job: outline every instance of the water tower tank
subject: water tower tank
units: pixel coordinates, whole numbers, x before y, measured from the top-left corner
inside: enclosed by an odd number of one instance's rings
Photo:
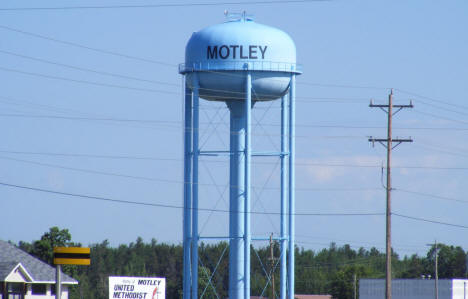
[[[288,34],[276,28],[260,24],[243,15],[237,18],[232,18],[226,22],[208,27],[193,33],[186,47],[185,58],[185,64],[180,65],[179,73],[187,74],[186,81],[189,87],[193,88],[193,71],[198,73],[199,94],[202,99],[221,101],[245,98],[245,80],[241,73],[250,70],[252,74],[252,100],[257,101],[273,100],[281,97],[287,92],[292,72],[299,73],[296,64],[296,48],[294,42]]]
[[[296,64],[296,47],[289,35],[278,29],[256,23],[244,14],[235,16],[231,15],[226,22],[208,27],[192,34],[186,46],[185,62],[179,66],[179,73],[185,76],[184,191],[184,258],[183,299],[198,299],[198,270],[199,266],[198,245],[199,240],[203,239],[198,230],[198,188],[199,156],[229,155],[229,236],[222,237],[229,241],[229,283],[228,298],[233,299],[249,299],[251,295],[250,282],[250,254],[252,237],[250,232],[251,204],[251,156],[278,156],[281,161],[280,211],[281,233],[275,238],[281,245],[280,272],[280,299],[294,298],[294,197],[294,167],[295,77],[301,73]],[[230,110],[230,139],[229,150],[204,151],[199,148],[199,97],[211,101],[224,101]],[[275,100],[281,98],[281,150],[265,154],[254,152],[251,145],[251,112],[255,102]]]

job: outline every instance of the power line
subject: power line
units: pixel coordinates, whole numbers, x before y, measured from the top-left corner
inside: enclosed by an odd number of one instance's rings
[[[0,29],[2,29],[18,33],[25,35],[71,46],[96,52],[144,62],[157,64],[172,67],[176,67],[179,65],[142,57],[135,56],[113,51],[92,47],[78,43],[63,40],[52,37],[30,32],[18,29],[3,25],[0,25]],[[305,82],[297,81],[298,84],[323,87],[338,88],[368,89],[375,89],[379,90],[384,89],[391,89],[387,87],[356,85],[349,85],[329,84],[309,82]],[[421,98],[455,107],[461,107],[468,110],[468,107],[457,105],[421,95],[416,93],[395,88],[395,90]],[[298,2],[319,1],[328,1],[326,0],[298,0]],[[280,1],[271,1],[275,3]],[[268,1],[265,1],[266,4]]]
[[[116,199],[105,197],[86,195],[82,194],[58,191],[27,186],[0,182],[0,185],[14,188],[46,193],[61,195],[98,200],[103,201],[127,204],[146,206],[179,209],[184,209],[183,206],[159,203],[153,203],[134,201]],[[382,216],[386,213],[368,212],[370,213],[294,213],[298,216],[324,216],[328,217],[335,216]],[[413,220],[426,222],[468,229],[468,226],[454,224],[416,217],[401,214],[393,212],[392,214],[396,216]],[[218,209],[198,208],[199,211],[221,212],[226,213],[232,213],[233,211]],[[268,214],[273,215],[279,215],[281,212],[261,212],[251,211],[251,214],[257,214],[264,215]]]
[[[426,169],[435,170],[468,170],[468,167],[448,167],[426,166],[394,166],[391,168],[404,169],[421,169],[428,170]]]
[[[88,50],[100,53],[129,59],[139,61],[162,65],[172,67],[178,67],[178,64],[169,63],[165,62],[142,57],[135,56],[113,51],[102,49],[97,48],[74,42],[67,41],[48,36],[43,35],[22,30],[10,27],[11,26],[0,25],[0,29],[2,29],[21,34],[62,44],[74,47]],[[344,85],[330,84],[311,82],[305,82],[297,81],[298,84],[323,87],[336,88],[368,89],[375,89],[379,90],[384,89],[388,89],[390,88],[372,86],[354,85]],[[227,76],[233,76],[237,77],[240,75],[232,74],[228,74],[221,72],[213,71],[209,72]],[[311,1],[332,1],[330,0],[308,0]]]
[[[174,86],[178,86],[181,84],[177,84],[168,82],[158,81],[146,79],[125,75],[91,69],[62,63],[57,62],[16,53],[10,51],[0,50],[0,53],[31,60],[71,69],[87,72],[108,76],[119,78],[132,80],[149,83],[167,85]],[[201,88],[201,90],[214,91],[221,91],[225,93],[229,93],[236,94],[243,97],[243,92],[229,91],[213,89],[205,88]],[[40,74],[35,74],[43,77],[46,76],[49,78],[52,78],[48,75]],[[61,77],[61,79],[72,80],[75,82],[78,82],[75,80]],[[54,76],[53,79],[58,79],[58,77]],[[91,82],[97,84],[102,85],[101,83]],[[24,71],[20,71],[18,72],[25,73]],[[92,83],[88,81],[87,81],[86,83]],[[17,69],[13,71],[18,71]],[[84,81],[80,83],[85,83]]]
[[[58,76],[38,73],[25,71],[14,69],[2,67],[0,65],[0,70],[8,72],[19,73],[25,75],[57,80],[79,83],[97,86],[102,86],[107,87],[124,89],[140,91],[156,93],[172,94],[179,95],[179,93],[170,91],[145,88],[140,88],[128,86],[113,84],[97,82],[84,80],[75,79]]]
[[[92,47],[74,42],[66,41],[62,40],[52,37],[26,31],[14,28],[8,26],[0,25],[0,29],[2,29],[42,39],[59,43],[66,45],[88,50],[101,53],[125,58],[139,61],[157,64],[172,67],[176,67],[179,65],[155,60],[147,58],[139,57],[118,52]],[[309,82],[304,82],[298,81],[298,84],[323,87],[338,88],[368,89],[390,89],[387,87],[367,86],[351,85],[347,85],[329,84]],[[454,105],[440,100],[437,100],[413,93],[397,89],[397,90],[413,95],[430,100],[435,101],[453,106]],[[328,1],[326,0],[298,0],[298,2],[303,1]],[[219,72],[213,72],[218,73],[225,75],[227,75]],[[278,2],[277,0],[272,2]]]
[[[164,179],[148,177],[131,175],[119,173],[102,171],[90,169],[79,168],[60,165],[14,158],[1,156],[0,155],[0,159],[7,160],[24,163],[46,167],[61,169],[72,171],[101,175],[119,177],[132,179],[146,181],[162,182],[166,183],[179,184],[184,184],[184,181],[176,180]],[[347,192],[372,191],[381,190],[378,188],[313,188],[299,187],[295,189],[298,191],[334,191]],[[223,185],[212,183],[198,183],[198,185],[203,186],[226,187],[227,185],[223,184]],[[278,190],[280,187],[264,187],[260,189],[273,190]],[[256,189],[260,187],[258,187],[254,186],[251,188]]]
[[[23,114],[8,114],[4,113],[0,115],[0,117],[7,117],[30,118],[36,118],[59,119],[67,120],[86,121],[98,121],[121,122],[135,123],[152,124],[176,124],[179,129],[181,121],[180,120],[174,121],[167,120],[135,119],[119,118],[101,117],[103,118],[97,117],[78,117],[72,116],[50,115],[45,115]]]
[[[113,198],[96,196],[87,195],[75,193],[65,192],[47,189],[38,188],[21,185],[0,182],[0,185],[14,188],[46,193],[75,197],[91,199],[110,202],[128,204],[145,206],[178,209],[184,209],[183,206],[169,204],[159,203],[153,203],[134,201],[114,199]],[[294,213],[294,215],[301,216],[324,216],[328,217],[335,216],[380,216],[385,214],[383,213],[372,212],[366,213],[310,213],[304,212],[302,213]],[[220,209],[198,208],[199,211],[219,212],[226,213],[237,213],[234,211]],[[249,213],[259,215],[280,215],[280,212],[262,212],[252,211]],[[239,213],[245,213],[244,211]]]
[[[96,170],[87,169],[71,167],[54,164],[46,163],[14,158],[0,156],[0,159],[8,160],[13,161],[24,163],[32,164],[40,166],[55,168],[73,171],[82,172],[101,175],[112,176],[126,178],[134,179],[138,180],[151,181],[179,184],[183,182],[176,180],[164,179],[160,179],[147,177],[130,175],[118,173],[100,171]]]
[[[297,235],[295,236],[299,239],[318,239],[327,240],[330,242],[327,244],[315,242],[316,244],[323,245],[330,245],[330,243],[335,243],[339,242],[342,244],[346,244],[351,246],[349,247],[362,248],[370,249],[373,248],[378,248],[385,251],[385,247],[381,247],[382,244],[377,245],[374,243],[363,241],[350,240],[334,239],[327,238],[302,235]],[[393,248],[397,248],[400,250],[408,250],[421,249],[426,247],[422,245],[411,244],[413,245],[405,244],[398,244],[397,247],[393,247]],[[303,241],[301,242],[297,242],[300,243],[307,243]],[[368,245],[366,246],[362,246],[362,244]]]
[[[179,86],[181,84],[172,83],[170,82],[158,81],[142,78],[110,72],[97,70],[78,66],[61,63],[41,58],[34,57],[26,55],[4,50],[0,50],[0,53],[17,57],[30,60],[62,67],[80,71],[93,73],[101,75],[124,79],[132,80],[142,82],[165,85],[175,86]],[[347,104],[357,104],[361,102],[360,101],[368,99],[347,99],[332,97],[301,97],[299,98],[310,99],[307,101],[299,101],[306,103],[338,103],[343,104],[343,100],[345,100]],[[243,92],[230,91],[213,89],[205,88],[200,88],[201,90],[212,91],[221,91],[225,93],[229,93],[238,94],[239,96],[243,95]],[[46,75],[41,75],[42,76],[48,76]]]
[[[430,97],[429,97],[415,93],[416,92],[406,91],[401,89],[395,88],[395,90],[396,90],[403,93],[421,98],[434,102],[441,103],[450,106],[458,108],[467,109],[468,111],[468,107],[466,106],[455,104]]]
[[[454,113],[467,116],[468,114],[468,113],[463,112],[461,111],[455,110],[440,106],[432,104],[427,101],[423,101],[425,100],[418,99],[417,101],[423,103],[425,105],[436,108],[437,109],[443,110],[445,111]]]
[[[103,49],[96,48],[73,42],[67,41],[62,40],[47,36],[29,32],[22,30],[2,25],[0,25],[0,29],[2,29],[30,36],[37,38],[46,40],[62,44],[92,51],[113,56],[115,56],[142,62],[149,63],[172,67],[176,67],[178,65],[165,62],[155,60],[147,58],[139,57],[122,53],[117,52]]]
[[[393,212],[392,215],[398,216],[399,217],[413,220],[418,221],[431,223],[436,224],[444,225],[453,227],[462,228],[468,229],[468,226],[461,225],[444,222],[433,220],[422,218],[405,215]]]
[[[251,1],[215,2],[184,3],[151,4],[133,5],[114,5],[92,6],[72,6],[50,7],[27,7],[5,8],[0,8],[0,11],[27,11],[56,10],[71,10],[94,9],[117,9],[140,8],[160,8],[183,7],[202,7],[209,6],[232,5],[253,5],[276,4],[304,3],[313,2],[327,2],[331,0],[282,0],[280,1]]]
[[[415,145],[418,147],[428,150],[445,154],[453,156],[464,157],[468,157],[468,155],[466,154],[449,151],[432,146],[422,145]]]
[[[418,143],[422,144],[428,148],[432,148],[437,150],[440,151],[448,149],[447,153],[463,156],[467,157],[468,155],[464,154],[468,151],[468,148],[444,144],[442,147],[440,144],[435,144],[430,141],[434,141],[433,140],[427,141],[424,139],[418,138]]]
[[[430,113],[417,110],[414,111],[420,114],[432,117],[436,119],[447,120],[453,122],[465,124],[468,124],[468,122],[466,121],[459,120],[451,118],[440,116]]]
[[[0,150],[0,153],[8,154],[31,155],[65,157],[88,158],[110,159],[125,160],[141,160],[164,161],[182,162],[182,158],[168,158],[145,156],[115,155],[72,153],[48,152],[25,151],[11,150]],[[296,162],[295,166],[333,167],[356,168],[372,168],[379,169],[383,166],[379,165],[349,164],[326,163],[300,162]],[[468,170],[468,167],[442,167],[420,166],[393,166],[393,168],[400,169],[409,169],[442,170]],[[206,163],[227,163],[223,160],[219,160],[207,159],[202,161]],[[275,164],[275,162],[257,161],[253,164]],[[343,191],[360,190],[369,190],[369,188],[361,189],[363,188],[350,188]],[[317,191],[329,191],[329,188],[324,188],[322,189],[313,189]],[[404,191],[400,189],[393,189],[396,190]],[[25,163],[25,160],[21,161]]]
[[[90,154],[68,153],[46,152],[42,152],[20,151],[16,151],[0,150],[0,153],[12,154],[31,155],[49,156],[68,157],[88,158],[111,159],[135,160],[142,160],[165,161],[174,161],[181,162],[181,159],[171,158],[161,158],[151,157],[139,156],[117,155],[108,155]]]
[[[149,83],[176,86],[181,86],[178,84],[168,82],[158,81],[141,78],[125,75],[114,73],[96,70],[77,66],[56,62],[40,58],[33,57],[4,50],[0,50],[0,53],[31,60],[53,65],[67,68],[81,71],[93,73],[101,75],[109,76],[118,78],[131,80]]]
[[[1,102],[12,105],[20,106],[23,105],[27,106],[28,105],[55,112],[66,113],[70,113],[86,115],[90,115],[91,114],[72,109],[68,109],[66,108],[43,104],[35,103],[38,101],[30,101],[22,100],[17,98],[13,98],[2,96],[0,95]]]
[[[177,124],[180,128],[181,120],[174,121],[166,120],[142,119],[129,119],[123,118],[101,117],[79,117],[56,115],[45,115],[23,114],[9,114],[5,113],[0,115],[0,117],[9,117],[32,118],[46,118],[55,119],[78,120],[101,121],[126,122],[143,123],[168,124]],[[313,128],[329,128],[352,129],[384,129],[387,127],[381,126],[365,126],[343,125],[331,125],[309,124],[297,124],[296,127]],[[454,127],[394,127],[394,129],[405,130],[442,130],[463,131],[467,131],[468,128]],[[367,138],[367,136],[349,136],[351,135],[339,136],[330,135],[328,136],[321,136],[328,138]],[[278,127],[280,124],[264,123],[263,126],[269,126]],[[154,92],[158,92],[176,94],[176,92],[152,90],[148,90]],[[208,124],[216,125],[222,124],[219,122],[212,122]],[[118,86],[121,88],[128,88],[124,86]],[[135,88],[144,91],[148,91],[146,90]],[[202,122],[200,124],[207,124]]]
[[[304,125],[304,124],[300,126],[306,127],[317,128],[329,128],[350,129],[384,129],[387,127],[383,126],[357,126],[335,125]],[[444,130],[453,131],[467,131],[468,129],[468,128],[452,127],[394,127],[394,129],[401,130],[441,130],[446,131]]]
[[[0,66],[0,70],[17,73],[25,75],[33,76],[50,79],[66,81],[77,83],[88,84],[98,86],[118,88],[125,89],[148,92],[175,94],[180,94],[174,92],[168,91],[134,87],[115,84],[104,83],[92,81],[76,79],[53,75],[44,74],[9,68],[3,67]],[[95,73],[115,77],[139,81],[156,84],[175,86],[179,86],[180,85],[168,82],[149,80],[130,76],[107,72],[100,71],[87,68],[79,67],[66,64],[58,63],[38,58],[35,58],[18,54],[13,55],[26,58],[64,67],[71,68],[77,70]],[[217,96],[218,99],[244,99],[243,92],[222,90],[209,88],[200,88],[200,90],[207,91],[217,91],[233,95],[228,96]],[[313,100],[318,98],[310,97],[297,97],[304,99],[309,99]],[[256,94],[259,96],[269,96],[269,94]],[[0,50],[0,53],[11,53],[13,52],[4,51]],[[301,101],[304,102],[312,102],[310,101]],[[327,103],[330,101],[322,101]],[[225,75],[227,74],[223,73],[221,74]]]
[[[318,83],[302,82],[298,81],[297,84],[304,85],[314,86],[321,87],[340,88],[355,89],[368,89],[383,90],[387,90],[391,88],[387,87],[370,86],[358,85],[348,85],[330,84]]]
[[[23,106],[30,106],[55,112],[63,113],[72,114],[84,115],[82,120],[95,120],[99,119],[108,121],[112,121],[133,122],[127,120],[117,119],[113,119],[109,117],[98,117],[97,115],[72,109],[43,104],[35,103],[39,100],[33,100],[29,101],[23,100],[16,98],[5,97],[0,95],[0,102],[12,105]],[[17,114],[8,114],[0,114],[0,117],[38,118],[64,119],[68,118],[61,115],[34,115],[15,113]],[[152,128],[152,126],[140,125],[136,127],[148,127]]]
[[[425,193],[414,191],[397,188],[393,190],[395,190],[396,191],[413,194],[422,196],[434,198],[443,200],[452,201],[468,204],[468,201],[466,200],[456,199],[454,198],[437,195]]]

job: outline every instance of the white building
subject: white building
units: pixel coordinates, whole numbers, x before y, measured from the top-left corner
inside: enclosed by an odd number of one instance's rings
[[[435,298],[435,279],[392,279],[392,299],[428,299]],[[438,299],[468,299],[468,279],[438,279]],[[385,299],[385,279],[359,279],[359,299]]]
[[[0,240],[0,299],[55,299],[55,281],[56,269],[36,258],[19,249],[10,243]],[[68,286],[79,283],[68,275],[62,274],[62,299],[68,299]]]

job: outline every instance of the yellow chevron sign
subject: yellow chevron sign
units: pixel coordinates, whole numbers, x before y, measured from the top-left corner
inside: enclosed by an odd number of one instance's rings
[[[54,265],[90,265],[90,248],[82,247],[54,247]]]

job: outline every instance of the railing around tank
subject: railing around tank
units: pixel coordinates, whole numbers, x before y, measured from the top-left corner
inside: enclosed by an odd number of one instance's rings
[[[214,62],[208,62],[203,62],[192,63],[188,64],[184,63],[179,64],[179,73],[183,74],[185,73],[197,71],[242,71],[246,70],[257,71],[270,71],[279,72],[302,73],[302,66],[294,63],[279,62],[269,61],[225,61],[213,63]]]

